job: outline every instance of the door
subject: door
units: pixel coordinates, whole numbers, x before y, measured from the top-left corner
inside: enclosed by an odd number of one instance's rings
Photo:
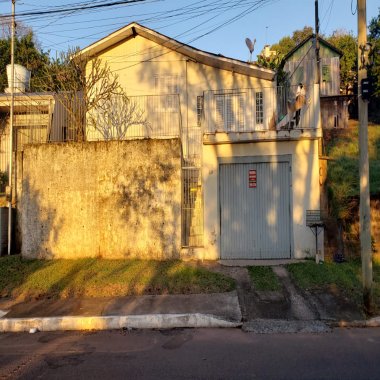
[[[219,164],[219,182],[221,237],[221,259],[270,259],[291,258],[290,181],[289,162],[261,162],[259,163],[249,163]]]

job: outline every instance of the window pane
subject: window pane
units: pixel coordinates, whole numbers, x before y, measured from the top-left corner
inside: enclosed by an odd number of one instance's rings
[[[261,92],[256,92],[255,96],[256,98],[256,124],[263,124],[264,115],[263,108],[263,93]]]

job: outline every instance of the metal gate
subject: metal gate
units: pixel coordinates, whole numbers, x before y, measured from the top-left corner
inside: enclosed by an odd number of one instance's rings
[[[291,258],[291,229],[290,206],[290,162],[259,162],[257,163],[242,163],[220,164],[219,171],[220,216],[221,228],[221,259],[268,259]]]

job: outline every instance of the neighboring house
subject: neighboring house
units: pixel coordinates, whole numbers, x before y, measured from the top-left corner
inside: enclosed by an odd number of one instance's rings
[[[301,112],[300,124],[292,130],[279,129],[279,119],[286,117],[285,89],[277,88],[274,71],[249,63],[199,50],[170,38],[136,23],[132,23],[85,48],[80,52],[90,59],[97,57],[108,64],[112,72],[117,73],[121,84],[139,115],[143,115],[144,122],[129,126],[124,138],[162,138],[176,136],[181,137],[183,156],[182,181],[182,227],[182,257],[205,259],[279,259],[300,258],[315,254],[315,237],[306,224],[306,211],[320,209],[319,166],[318,144],[322,133],[318,124],[319,104],[316,89],[312,81],[308,84],[307,101]],[[105,139],[103,127],[87,123],[87,139],[93,141]],[[323,241],[323,233],[318,237]]]
[[[351,97],[340,94],[340,59],[342,55],[341,51],[322,38],[319,38],[320,52],[320,96],[322,124],[322,128],[345,128],[348,124],[348,104]],[[311,86],[317,82],[317,74],[315,52],[315,36],[311,35],[299,44],[285,56],[282,63],[284,71],[287,72],[291,88],[290,94],[290,98],[295,98],[295,90],[299,83],[303,83],[306,87]]]
[[[16,92],[14,98],[14,124],[15,137],[13,150],[22,151],[25,144],[32,144],[59,141],[67,141],[70,133],[67,127],[67,113],[55,94],[46,92],[41,93],[25,92]],[[0,95],[0,171],[8,171],[9,161],[9,139],[10,117],[10,107],[11,97],[9,93],[4,93]]]

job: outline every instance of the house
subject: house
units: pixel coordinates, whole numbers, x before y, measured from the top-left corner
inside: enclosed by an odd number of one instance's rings
[[[72,130],[70,127],[70,119],[62,101],[59,101],[57,94],[46,92],[19,92],[15,92],[14,101],[14,120],[13,124],[15,133],[14,146],[14,151],[22,151],[26,144],[36,144],[48,142],[67,141],[71,140]],[[9,164],[9,140],[10,118],[10,108],[11,96],[7,92],[0,95],[0,171],[7,172]]]
[[[322,128],[346,128],[348,124],[348,106],[350,97],[345,95],[340,95],[340,59],[342,55],[341,51],[319,36],[320,56],[320,101],[322,124]],[[299,83],[303,83],[306,87],[317,82],[317,74],[315,52],[315,35],[310,35],[293,49],[283,58],[282,65],[284,70],[288,75],[291,90],[290,97],[294,98],[297,87]]]
[[[199,50],[136,23],[131,23],[80,51],[91,61],[96,58],[107,63],[113,73],[117,73],[121,85],[127,94],[132,104],[144,121],[130,124],[123,138],[128,139],[180,137],[182,144],[182,225],[177,227],[182,231],[181,257],[196,259],[279,259],[302,258],[316,253],[314,236],[306,224],[306,211],[320,209],[319,164],[319,143],[321,135],[318,92],[312,81],[308,84],[306,105],[302,109],[300,123],[292,129],[285,129],[278,123],[290,112],[286,108],[285,88],[277,88],[275,72],[250,63]],[[105,140],[103,128],[88,121],[86,132],[88,141]],[[305,77],[297,70],[297,81],[305,81]],[[323,250],[323,233],[317,250]],[[92,119],[102,119],[101,114]]]

